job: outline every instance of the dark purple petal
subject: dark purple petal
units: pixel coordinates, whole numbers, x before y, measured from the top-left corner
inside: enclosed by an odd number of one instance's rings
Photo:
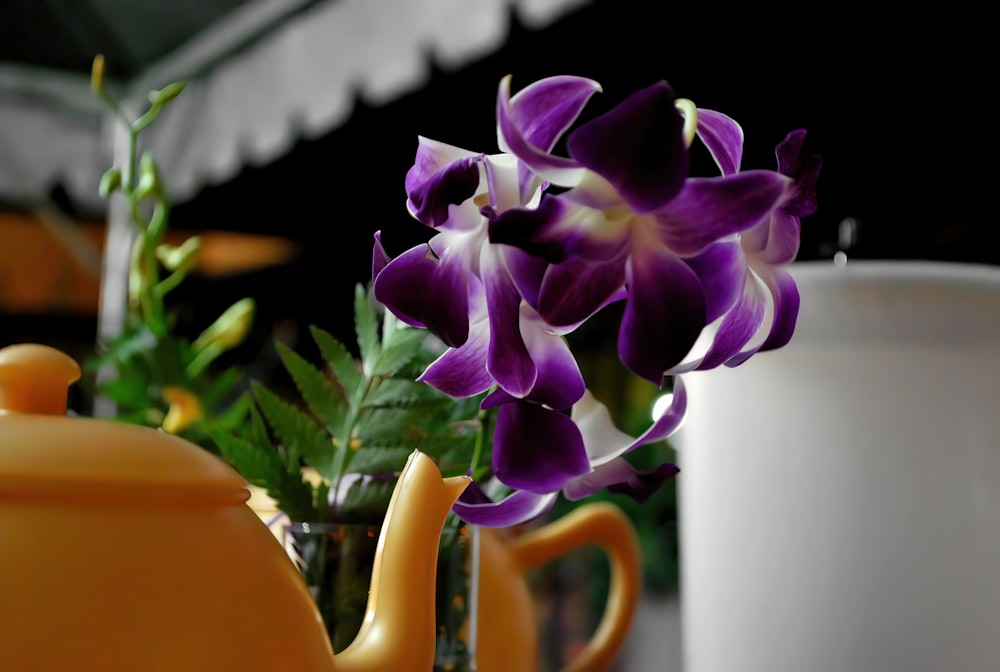
[[[692,269],[681,260],[662,247],[634,251],[628,270],[627,282],[629,295],[618,336],[618,350],[621,361],[633,372],[657,385],[661,383],[665,371],[681,361],[693,346],[705,324],[705,300],[700,281]]]
[[[676,464],[667,462],[662,464],[650,471],[635,471],[631,476],[616,483],[608,485],[607,490],[613,494],[623,494],[628,496],[638,503],[644,503],[668,480],[677,475],[680,471]]]
[[[706,307],[706,322],[711,323],[732,307],[740,293],[746,271],[746,262],[739,242],[731,241],[712,245],[697,255],[683,259],[699,277],[705,295]]]
[[[414,326],[424,326],[451,347],[458,347],[467,340],[469,328],[469,273],[462,260],[454,255],[438,258],[426,243],[410,249],[394,259],[383,268],[374,281],[375,298],[403,321]]]
[[[655,213],[659,234],[664,243],[679,255],[688,256],[696,254],[715,242],[751,227],[761,220],[785,198],[792,186],[791,179],[772,171],[748,171],[727,177],[711,178],[691,178],[686,181],[680,194]]]
[[[449,349],[428,366],[416,380],[426,383],[453,398],[463,398],[478,394],[488,389],[494,382],[486,369],[487,350],[490,336],[488,325],[484,320],[472,325],[469,338],[461,347]]]
[[[647,212],[661,207],[679,193],[689,172],[689,154],[683,135],[684,120],[675,107],[676,97],[666,82],[661,81],[633,94],[608,112],[585,123],[568,136],[567,145],[570,155],[583,166],[599,174],[615,187],[624,200],[637,212]]]
[[[590,467],[579,430],[569,416],[528,402],[516,401],[501,406],[498,412],[493,449],[493,471],[501,481],[512,488],[542,494],[556,492],[572,479],[589,472]]]
[[[803,154],[802,147],[806,134],[805,129],[799,129],[788,134],[785,139],[776,148],[778,171],[793,178],[796,183],[796,195],[783,206],[787,213],[799,217],[804,217],[815,213],[817,206],[815,189],[819,173],[822,167],[822,160],[820,156]]]
[[[479,156],[456,160],[423,181],[415,184],[407,192],[408,197],[407,206],[411,214],[425,225],[436,228],[445,225],[449,218],[449,207],[463,203],[474,196],[479,188],[480,183]]]
[[[535,519],[550,510],[558,497],[558,493],[539,494],[523,491],[515,491],[498,502],[494,503],[484,494],[478,484],[473,482],[466,489],[451,510],[465,522],[486,527],[496,528],[513,526]]]
[[[743,130],[736,121],[724,114],[715,111],[698,108],[698,116],[697,133],[709,151],[724,177],[739,172],[742,158],[744,139]]]
[[[491,206],[485,206],[481,211],[489,220],[488,229],[490,243],[514,246],[551,263],[557,263],[564,260],[571,254],[570,247],[574,236],[579,234],[568,227],[562,226],[567,205],[559,199],[545,196],[536,208],[512,208],[498,214]]]
[[[563,493],[568,500],[575,501],[588,497],[605,488],[613,494],[626,494],[639,503],[643,503],[659,489],[665,481],[675,476],[680,471],[674,463],[665,463],[648,472],[640,472],[633,467],[623,458],[616,458],[583,477],[574,480],[563,489]]]
[[[766,300],[761,287],[753,276],[747,271],[742,294],[734,306],[724,317],[713,339],[711,346],[697,369],[705,370],[717,367],[739,353],[757,332],[763,321],[766,310]]]
[[[549,266],[545,273],[539,292],[538,311],[546,322],[556,327],[564,327],[581,323],[609,302],[618,299],[625,280],[626,257],[622,257],[603,263],[591,263],[582,259],[574,258],[559,264]]]
[[[522,337],[520,327],[520,308],[521,298],[502,265],[502,261],[493,253],[483,255],[482,275],[485,287],[491,335],[487,360],[487,369],[497,383],[513,396],[521,398],[528,394],[535,383],[537,371]]]

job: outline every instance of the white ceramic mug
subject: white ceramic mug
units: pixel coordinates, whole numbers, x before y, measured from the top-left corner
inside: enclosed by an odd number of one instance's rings
[[[797,334],[785,349],[756,356],[741,367],[687,375],[690,415],[676,439],[682,472],[679,477],[682,568],[681,595],[685,672],[994,672],[1000,668],[1000,268],[927,262],[850,262],[843,266],[801,262],[791,266],[802,296]]]

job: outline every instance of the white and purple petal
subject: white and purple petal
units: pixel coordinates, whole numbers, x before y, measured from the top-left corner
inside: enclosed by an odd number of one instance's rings
[[[539,494],[521,490],[515,491],[497,502],[491,501],[476,483],[472,482],[466,489],[451,510],[466,522],[480,526],[496,528],[517,525],[535,519],[550,510],[558,497],[558,492]]]
[[[481,178],[480,167],[482,156],[425,138],[420,138],[415,164],[406,175],[407,208],[414,217],[426,225],[435,228],[444,226],[449,218],[449,206],[460,204],[472,198],[480,189]]]
[[[643,503],[659,489],[663,483],[676,475],[680,471],[674,463],[664,463],[652,470],[643,472],[636,469],[624,458],[619,457],[599,467],[585,476],[574,480],[563,489],[563,493],[568,500],[575,501],[591,496],[604,489],[614,494],[626,494],[639,504]]]
[[[627,257],[622,255],[615,259],[610,259],[602,263],[592,263],[582,258],[572,258],[559,264],[550,265],[545,272],[538,293],[538,312],[546,322],[555,327],[576,327],[603,307],[624,297]]]

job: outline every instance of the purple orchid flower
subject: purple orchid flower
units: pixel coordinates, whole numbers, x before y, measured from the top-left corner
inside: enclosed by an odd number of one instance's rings
[[[519,488],[502,476],[505,465],[500,465],[499,482],[515,489],[494,501],[478,483],[472,483],[452,509],[466,522],[491,527],[504,527],[528,521],[548,511],[561,493],[571,500],[583,499],[603,489],[627,494],[642,503],[665,481],[679,472],[675,464],[667,463],[645,473],[632,467],[624,456],[640,446],[666,439],[680,427],[686,411],[686,393],[682,380],[676,377],[671,405],[639,438],[633,438],[615,427],[606,408],[588,392],[574,405],[569,416],[520,400],[506,399],[501,407],[498,421],[520,449],[507,458],[533,463],[535,470],[554,474],[547,486],[537,483]],[[539,470],[538,457],[551,454],[554,442],[581,444],[585,453],[585,467],[574,465],[577,475],[571,476],[559,470],[564,464],[552,464],[549,456]],[[557,433],[538,434],[531,423],[545,413],[561,418]]]
[[[743,275],[740,294],[733,306],[717,324],[706,353],[673,368],[672,373],[713,368],[721,364],[736,366],[744,362],[757,352],[777,349],[788,343],[794,331],[799,305],[799,296],[794,281],[784,267],[793,261],[798,251],[800,232],[800,217],[812,214],[816,211],[815,185],[823,162],[820,157],[801,153],[806,131],[800,129],[789,133],[777,147],[778,171],[794,180],[792,194],[758,223],[739,234],[741,267]],[[737,123],[726,115],[708,110],[698,110],[698,134],[725,176],[739,172],[743,145],[743,132]]]
[[[792,180],[774,171],[746,171],[715,178],[690,178],[688,147],[695,131],[678,110],[678,102],[668,84],[661,81],[634,94],[608,112],[576,128],[565,138],[569,157],[561,157],[535,142],[530,133],[538,109],[526,102],[550,97],[549,87],[566,87],[566,77],[539,80],[511,98],[509,76],[501,81],[498,99],[498,133],[502,146],[538,176],[567,191],[545,194],[536,208],[515,207],[503,212],[490,212],[489,240],[516,246],[549,261],[535,290],[525,295],[547,323],[559,326],[583,322],[625,286],[628,295],[618,337],[619,356],[627,368],[658,385],[666,372],[683,361],[706,326],[729,311],[737,299],[743,278],[737,234],[758,224],[789,196]],[[598,86],[588,80],[580,80],[579,86]]]

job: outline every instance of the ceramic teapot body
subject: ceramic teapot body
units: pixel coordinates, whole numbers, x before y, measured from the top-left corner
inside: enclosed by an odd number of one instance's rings
[[[176,437],[137,426],[65,417],[65,387],[79,376],[79,368],[63,354],[41,346],[14,346],[0,351],[0,649],[5,670],[141,670],[145,672],[278,670],[310,671],[398,669],[429,670],[434,654],[433,592],[437,542],[445,516],[469,479],[444,479],[428,457],[414,452],[396,486],[382,532],[364,632],[335,661],[317,610],[297,570],[267,528],[245,504],[248,495],[242,478],[216,457]]]

